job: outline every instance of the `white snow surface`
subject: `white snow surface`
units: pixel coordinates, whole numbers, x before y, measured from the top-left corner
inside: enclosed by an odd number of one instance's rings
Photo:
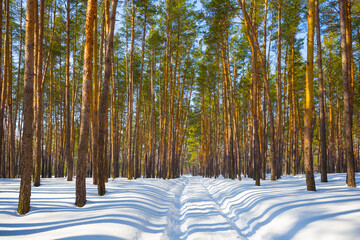
[[[41,179],[41,187],[32,187],[31,206],[30,212],[24,216],[17,215],[17,208],[20,179],[0,179],[0,239],[147,239],[151,240],[162,239],[279,239],[352,239],[360,239],[360,188],[348,188],[345,182],[346,174],[328,174],[329,183],[320,183],[320,175],[315,174],[317,192],[306,192],[305,175],[285,176],[276,181],[262,181],[260,187],[255,187],[253,179],[233,180],[221,178],[209,178],[186,176],[174,180],[146,179],[129,180],[122,178],[111,180],[106,184],[107,194],[101,197],[97,195],[97,187],[92,184],[92,179],[87,179],[87,204],[82,208],[75,207],[75,181],[69,182],[64,178]],[[356,173],[357,185],[360,186],[360,174]]]

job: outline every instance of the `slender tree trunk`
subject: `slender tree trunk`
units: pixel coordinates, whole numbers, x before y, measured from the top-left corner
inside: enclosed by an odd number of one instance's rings
[[[9,98],[8,97],[8,89],[10,84],[10,80],[12,73],[11,74],[10,57],[11,59],[10,44],[10,2],[9,0],[5,0],[5,35],[4,58],[4,71],[2,87],[1,95],[0,118],[1,123],[0,127],[1,135],[0,134],[1,141],[5,141],[4,145],[0,145],[0,148],[4,149],[0,158],[3,159],[2,166],[2,171],[3,177],[9,177],[9,172],[8,163],[6,163],[6,159],[8,159],[9,151],[10,150],[7,146],[5,138],[5,129],[3,129],[4,114],[5,108],[8,103]],[[7,154],[5,154],[7,148]],[[9,119],[11,122],[10,118]]]
[[[3,144],[4,138],[4,113],[6,97],[5,95],[7,91],[7,77],[8,67],[5,62],[7,61],[7,52],[9,51],[6,44],[9,38],[9,33],[7,34],[5,33],[4,62],[4,69],[2,72],[2,65],[1,67],[2,61],[1,60],[2,51],[0,51],[0,78],[1,76],[2,81],[0,84],[0,140],[0,159],[1,163],[0,167],[1,173],[1,177],[5,177],[5,158],[2,156],[5,156],[5,144]],[[9,27],[8,18],[9,20],[9,12],[7,8],[7,7],[9,0],[5,0],[5,9],[3,9],[3,1],[1,0],[0,3],[0,11],[1,9],[0,16],[0,50],[2,49],[2,40],[3,10],[5,10],[6,27],[6,31],[8,31]],[[2,73],[3,75],[2,77],[1,75]]]
[[[317,46],[318,66],[318,70],[319,92],[319,114],[320,136],[320,150],[321,156],[320,154],[321,176],[321,182],[327,182],[327,154],[326,133],[326,129],[325,122],[326,118],[324,104],[324,94],[322,60],[322,56],[321,37],[320,32],[319,0],[315,0],[315,10],[316,32]]]
[[[115,22],[117,4],[118,0],[112,0],[112,7],[110,21],[110,29],[109,33],[107,37],[107,43],[105,55],[105,67],[104,80],[100,103],[99,108],[99,121],[105,122],[107,117],[108,99],[109,95],[110,81],[112,73],[113,49],[113,42]],[[98,159],[97,163],[98,167],[98,193],[101,197],[106,193],[105,184],[105,177],[107,178],[106,174],[107,170],[105,163],[106,159],[103,157],[107,156],[103,154],[98,154]],[[105,146],[105,133],[106,131],[105,124],[100,124],[99,127],[99,142],[98,140],[99,153],[106,151]]]
[[[15,125],[15,131],[17,127],[18,128],[20,133],[20,136],[18,142],[17,152],[15,158],[15,175],[16,177],[20,176],[19,168],[20,164],[19,161],[20,157],[21,137],[21,130],[20,132],[21,124],[21,118],[19,115],[19,119],[18,124],[16,127],[17,119],[17,118],[20,112],[19,104],[20,96],[20,77],[22,77],[21,71],[22,55],[23,40],[22,37],[22,29],[23,7],[23,0],[21,0],[20,15],[20,30],[21,28],[20,35],[20,42],[18,59],[19,59],[18,63],[17,84],[17,89],[15,111],[15,117],[14,121]],[[0,9],[1,12],[3,10],[1,9]],[[1,60],[1,56],[0,54],[0,58]],[[1,157],[1,153],[0,151],[0,155]],[[0,26],[1,28],[1,23]],[[1,174],[1,169],[0,172]]]
[[[43,46],[44,24],[44,12],[45,0],[40,0],[40,18],[38,22],[36,22],[36,35],[37,35],[35,39],[36,43],[35,56],[35,67],[36,71],[35,72],[36,76],[35,89],[36,90],[35,94],[35,138],[34,161],[34,174],[33,181],[35,187],[40,186],[41,163],[42,151],[42,143],[41,145],[42,137],[42,122],[43,108],[42,110],[43,104],[43,87],[42,80],[43,68],[42,70],[43,62]],[[35,10],[37,16],[37,7]]]
[[[34,17],[35,11],[35,0],[27,0],[26,26],[25,49],[25,66],[24,89],[23,107],[24,121],[23,144],[22,149],[21,177],[18,210],[18,214],[26,214],[30,209],[31,183],[31,178],[33,154],[33,131],[32,127],[33,121],[33,95],[34,73],[34,37],[35,21]]]
[[[76,46],[77,42],[76,31],[74,33],[74,37],[73,56],[73,75],[72,80],[73,78],[72,96],[71,99],[72,99],[71,103],[70,124],[70,138],[71,158],[74,159],[75,141],[75,107],[77,99],[78,94],[78,85],[79,81],[77,80],[76,63]]]
[[[8,153],[9,161],[9,178],[15,178],[15,125],[16,121],[14,121],[13,113],[13,109],[12,88],[13,83],[12,76],[12,56],[13,55],[9,54],[8,58],[9,65],[8,90],[7,97],[8,119],[9,129],[8,134],[9,138],[8,143],[9,141],[9,149]],[[11,36],[10,38],[10,43],[9,52],[12,52],[12,38]],[[10,34],[12,37],[12,32],[11,30]]]
[[[351,88],[351,73],[349,70],[349,64],[351,64],[350,58],[347,52],[346,31],[346,17],[345,13],[346,9],[346,0],[339,0],[340,18],[341,40],[341,46],[342,68],[343,91],[344,93],[344,127],[345,133],[344,137],[345,147],[345,153],[347,164],[347,185],[350,187],[356,187],[355,174],[355,167],[353,147],[352,128],[352,112],[353,112],[351,100],[352,99]]]
[[[146,177],[155,177],[153,166],[154,166],[156,150],[156,141],[155,136],[156,132],[155,113],[155,95],[154,76],[154,72],[153,74],[154,68],[154,61],[155,63],[154,55],[154,51],[152,48],[151,52],[150,81],[151,106],[150,127],[150,132],[149,143],[150,147],[148,165],[147,169],[151,170],[148,172],[147,170],[146,175]]]
[[[329,98],[329,104],[328,102],[329,108],[329,122],[330,128],[329,135],[329,146],[328,153],[329,171],[331,173],[335,172],[335,151],[334,153],[335,147],[335,130],[334,119],[333,100],[333,95],[332,76],[332,71],[330,68],[328,71],[328,84],[329,94],[328,92]],[[332,53],[330,53],[331,57]]]
[[[147,16],[145,11],[143,27],[142,46],[141,64],[140,71],[140,79],[138,92],[138,96],[136,104],[136,116],[134,133],[135,137],[135,145],[134,152],[135,156],[134,163],[134,169],[135,169],[134,173],[134,177],[136,178],[140,177],[139,170],[139,150],[141,143],[138,141],[140,141],[140,137],[139,124],[141,112],[142,105],[141,100],[142,97],[143,79],[144,57],[145,53],[145,36],[146,32]]]
[[[65,88],[65,141],[65,159],[67,166],[67,181],[72,181],[73,171],[73,160],[71,154],[70,140],[71,136],[70,117],[70,20],[70,0],[67,0],[67,10],[66,33],[66,65]]]
[[[87,0],[86,22],[85,35],[84,60],[83,80],[82,91],[81,113],[80,130],[80,135],[78,153],[76,181],[76,206],[81,207],[85,206],[86,200],[86,183],[85,181],[87,165],[88,149],[89,130],[90,124],[89,125],[90,113],[90,99],[91,93],[92,71],[93,49],[93,37],[94,21],[96,14],[97,0]]]
[[[292,111],[291,114],[292,136],[292,144],[291,148],[292,154],[291,152],[292,164],[292,175],[295,176],[298,172],[299,171],[297,162],[298,156],[297,148],[298,142],[297,136],[298,134],[296,120],[296,111],[295,90],[295,35],[293,32],[292,39],[292,51],[291,80],[291,99],[292,97],[291,106]]]
[[[304,153],[304,159],[307,191],[316,191],[313,170],[313,155],[312,151],[313,133],[313,111],[314,107],[313,88],[313,77],[314,69],[313,71],[314,53],[314,45],[315,11],[315,0],[309,0],[308,3],[309,8],[308,17],[308,31],[307,54],[306,82],[306,105],[305,109],[304,132],[304,142],[305,146]]]
[[[131,37],[130,58],[130,66],[128,84],[128,105],[127,126],[127,156],[128,168],[128,172],[127,176],[129,180],[133,178],[134,176],[134,163],[132,160],[132,142],[133,136],[132,138],[133,106],[133,84],[134,62],[134,49],[135,27],[135,5],[134,0],[132,0],[132,8],[131,13],[132,11],[131,24]]]
[[[282,145],[281,141],[282,131],[282,109],[281,105],[282,99],[282,95],[281,86],[282,88],[281,79],[281,41],[281,8],[282,8],[281,4],[281,0],[278,0],[278,35],[277,56],[277,79],[276,83],[277,97],[277,101],[276,105],[277,109],[277,116],[276,137],[276,149],[277,155],[276,164],[275,169],[276,167],[275,175],[276,173],[276,178],[280,178],[281,174],[282,157],[280,153],[281,153]]]

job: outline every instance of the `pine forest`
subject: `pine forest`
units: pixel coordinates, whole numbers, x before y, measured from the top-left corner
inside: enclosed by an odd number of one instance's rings
[[[321,239],[355,239],[360,233],[359,187],[360,171],[360,1],[356,0],[52,0],[0,0],[0,239],[17,236],[23,239],[68,239],[72,237],[108,239],[222,239]],[[42,213],[53,214],[67,211],[79,214],[62,220],[74,228],[97,203],[101,211],[112,207],[120,213],[138,218],[109,222],[121,225],[118,233],[102,229],[97,235],[91,227],[60,233],[66,226],[37,230],[26,229],[32,226],[44,226],[38,218],[18,219],[22,215],[29,217]],[[340,221],[340,216],[350,222],[326,231],[327,220]],[[220,222],[201,211],[202,207],[218,213]],[[307,211],[316,211],[291,225]],[[88,216],[112,216],[111,211]],[[135,201],[145,201],[148,205],[140,208]],[[308,229],[315,221],[318,230]],[[298,200],[306,206],[294,205]],[[49,222],[57,223],[53,218],[49,215]],[[162,204],[167,210],[161,214]],[[202,223],[207,218],[212,224]],[[100,220],[91,223],[105,224]]]

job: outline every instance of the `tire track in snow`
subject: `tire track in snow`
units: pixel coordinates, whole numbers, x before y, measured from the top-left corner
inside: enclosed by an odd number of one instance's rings
[[[209,192],[203,184],[203,178],[199,177],[182,177],[184,183],[180,191],[175,195],[174,204],[174,209],[170,212],[172,213],[169,219],[167,230],[166,228],[164,239],[223,239],[245,239],[235,224],[231,221],[214,200]]]
[[[205,190],[206,189],[207,192],[209,196],[216,205],[216,207],[218,211],[227,221],[233,228],[244,240],[248,238],[244,237],[241,231],[232,220],[230,216],[222,210],[220,205],[218,203],[213,197],[209,190],[208,189],[205,185],[203,181],[202,183]]]

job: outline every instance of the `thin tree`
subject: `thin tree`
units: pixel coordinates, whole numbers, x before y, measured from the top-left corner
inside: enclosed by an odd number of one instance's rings
[[[20,214],[26,214],[30,209],[31,183],[31,178],[33,154],[33,130],[32,126],[33,122],[33,100],[34,68],[34,36],[35,20],[34,16],[35,12],[35,0],[27,0],[26,28],[25,45],[25,66],[24,89],[23,105],[24,123],[22,151],[21,174],[20,191],[19,195],[18,212]]]
[[[315,12],[315,0],[309,0],[308,3],[309,8],[308,17],[308,30],[307,53],[306,80],[306,104],[305,109],[304,132],[304,159],[307,191],[316,191],[315,185],[313,169],[313,155],[312,151],[313,133],[313,127],[312,129],[314,103],[313,90],[313,76],[314,72],[313,68],[314,56],[314,44]]]
[[[134,175],[134,163],[132,160],[132,139],[133,106],[133,87],[134,53],[134,49],[135,27],[135,5],[134,0],[132,0],[131,5],[132,10],[131,11],[131,35],[130,58],[130,66],[128,82],[128,107],[127,112],[128,110],[127,119],[127,155],[128,173],[127,175],[128,179],[132,179]]]
[[[42,109],[43,105],[43,86],[42,81],[43,67],[42,69],[43,63],[43,50],[44,16],[44,9],[45,1],[41,0],[40,5],[40,18],[37,24],[36,30],[38,35],[35,39],[37,46],[35,54],[35,66],[36,70],[35,72],[36,76],[35,95],[35,139],[34,164],[34,179],[33,177],[34,186],[40,186],[41,161],[42,153],[41,136],[42,138],[42,117],[43,113]]]
[[[93,34],[94,22],[97,5],[97,0],[87,0],[86,20],[85,37],[84,55],[83,78],[82,93],[81,110],[80,133],[77,164],[76,173],[76,200],[75,204],[79,207],[83,207],[86,202],[86,183],[85,181],[87,165],[88,151],[89,129],[90,125],[90,101],[91,95],[92,73],[93,47]]]
[[[113,43],[115,23],[116,13],[117,4],[118,0],[113,0],[112,3],[110,22],[110,27],[109,32],[107,38],[107,43],[105,55],[105,65],[104,80],[99,109],[99,118],[100,122],[105,122],[105,118],[107,118],[107,113],[109,93],[110,81],[112,73],[113,48]],[[101,196],[106,193],[105,186],[105,178],[104,174],[106,173],[105,163],[106,159],[104,154],[98,154],[98,162],[97,160],[98,168],[98,194]],[[106,131],[105,124],[99,124],[99,140],[98,144],[99,148],[99,152],[102,153],[105,149],[105,133]]]
[[[324,94],[323,73],[322,54],[321,37],[320,32],[319,0],[315,0],[315,14],[316,28],[317,50],[317,54],[318,70],[319,92],[319,114],[320,136],[320,154],[321,176],[321,182],[327,182],[327,151],[326,136],[326,132],[325,119],[326,121],[324,102]]]
[[[355,174],[355,165],[353,148],[352,129],[352,120],[353,118],[352,113],[353,111],[351,101],[351,74],[349,70],[350,58],[347,53],[346,30],[346,17],[345,13],[346,9],[346,0],[339,0],[340,19],[341,41],[341,49],[342,71],[343,88],[344,96],[344,127],[345,133],[344,137],[345,147],[345,156],[347,163],[347,185],[350,187],[356,187]]]
[[[65,124],[65,159],[67,166],[68,171],[67,172],[67,181],[72,181],[73,171],[73,162],[71,154],[70,141],[71,136],[70,115],[70,0],[67,0],[67,5],[66,9],[67,13],[66,28],[66,65],[65,88],[65,120],[64,118]]]

